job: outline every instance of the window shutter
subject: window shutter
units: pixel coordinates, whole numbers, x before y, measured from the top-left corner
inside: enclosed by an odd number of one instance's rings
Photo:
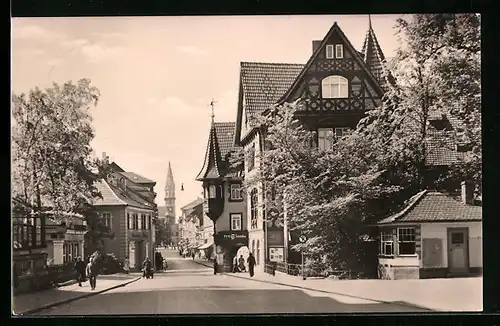
[[[133,222],[131,213],[128,213],[128,229],[132,229]]]

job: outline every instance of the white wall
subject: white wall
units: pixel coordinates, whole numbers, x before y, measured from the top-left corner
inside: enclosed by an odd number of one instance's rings
[[[421,224],[421,239],[437,238],[442,239],[442,252],[443,256],[442,258],[443,266],[439,266],[443,268],[448,267],[448,261],[447,252],[448,254],[447,228],[469,228],[469,261],[470,267],[482,267],[482,222],[471,222],[453,223],[447,222],[449,223],[429,223]],[[423,267],[423,261],[421,256],[420,261],[420,267]]]

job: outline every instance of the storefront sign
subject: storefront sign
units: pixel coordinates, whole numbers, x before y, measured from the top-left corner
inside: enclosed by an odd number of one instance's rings
[[[246,231],[222,231],[216,233],[216,242],[219,243],[226,245],[247,245],[248,243],[248,232]]]
[[[275,262],[283,262],[284,260],[284,248],[282,247],[272,247],[270,248],[269,249],[269,257],[270,261]]]

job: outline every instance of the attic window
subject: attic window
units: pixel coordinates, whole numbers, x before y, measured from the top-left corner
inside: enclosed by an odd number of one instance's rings
[[[336,75],[326,77],[322,81],[322,98],[348,98],[348,80],[344,77]]]
[[[336,44],[335,47],[335,57],[338,59],[342,59],[344,57],[343,54],[343,45],[341,44]]]
[[[332,45],[326,45],[326,58],[329,59],[334,59],[334,46]]]

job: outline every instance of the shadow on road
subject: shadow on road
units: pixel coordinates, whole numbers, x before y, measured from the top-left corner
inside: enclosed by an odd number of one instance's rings
[[[91,300],[77,301],[68,306],[54,309],[46,312],[47,315],[101,314],[125,315],[144,314],[229,314],[310,313],[331,313],[376,312],[380,313],[397,312],[429,312],[429,310],[400,303],[345,303],[326,296],[311,296],[299,290],[270,289],[231,289],[223,287],[174,288],[163,290],[153,290],[136,292],[108,293],[95,297]]]

